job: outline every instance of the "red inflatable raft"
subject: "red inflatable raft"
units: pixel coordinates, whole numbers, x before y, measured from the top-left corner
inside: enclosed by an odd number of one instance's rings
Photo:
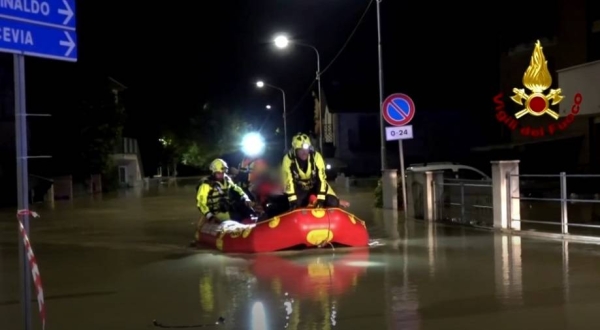
[[[224,252],[247,253],[253,253],[277,251],[299,246],[313,247],[322,246],[330,243],[350,247],[368,247],[369,236],[364,222],[353,215],[341,209],[333,208],[331,209],[300,209],[254,224],[243,224],[233,221],[225,221],[221,223],[205,223],[200,227],[199,244],[214,247]]]
[[[356,285],[359,277],[365,274],[369,260],[369,249],[359,249],[332,258],[327,255],[320,256],[311,254],[309,262],[298,262],[270,254],[261,254],[256,258],[252,267],[252,271],[259,280],[268,282],[279,281],[283,290],[295,297],[305,298],[310,297],[318,297],[324,294],[342,295]]]

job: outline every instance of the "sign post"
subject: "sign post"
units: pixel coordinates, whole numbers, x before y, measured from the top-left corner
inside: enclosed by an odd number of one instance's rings
[[[393,127],[386,127],[386,141],[398,141],[399,143],[400,172],[402,185],[403,203],[405,217],[407,213],[407,190],[405,176],[404,154],[403,147],[403,140],[413,138],[413,129],[412,125],[408,125],[412,120],[415,114],[415,106],[413,100],[407,95],[399,93],[390,95],[386,98],[381,109],[383,119]]]
[[[19,210],[28,210],[29,206],[28,159],[28,154],[25,67],[25,56],[30,56],[57,60],[77,62],[77,55],[75,6],[75,0],[33,0],[29,1],[0,2],[0,52],[13,53],[14,61],[15,124],[18,206]],[[31,318],[31,282],[29,278],[31,270],[24,244],[20,244],[20,260],[22,280],[22,302],[24,322],[24,328],[28,330],[32,329]],[[25,212],[22,216],[23,229],[29,234],[29,214]]]

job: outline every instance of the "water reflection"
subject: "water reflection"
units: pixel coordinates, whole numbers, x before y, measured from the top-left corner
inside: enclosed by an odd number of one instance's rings
[[[501,304],[511,306],[523,304],[522,268],[521,243],[521,236],[498,235],[494,237],[495,245],[496,283],[496,292]]]
[[[200,302],[202,310],[210,313],[214,311],[215,296],[211,277],[207,276],[202,276],[200,282],[199,286],[200,298]]]
[[[267,325],[267,318],[265,308],[262,302],[257,301],[253,304],[252,309],[251,317],[250,318],[251,322],[251,326],[250,330],[268,330],[269,328]]]
[[[252,261],[251,270],[256,277],[258,282],[270,287],[275,296],[282,300],[282,311],[285,319],[283,328],[294,329],[302,329],[311,328],[329,330],[337,325],[337,299],[357,286],[361,276],[365,275],[367,267],[371,266],[368,249],[357,249],[359,250],[339,251],[334,254],[324,253],[294,255],[285,257],[273,254],[259,255]]]
[[[429,269],[429,273],[430,277],[435,277],[436,265],[437,242],[436,231],[436,226],[433,224],[429,224],[427,232],[428,248]]]
[[[402,252],[401,280],[398,282],[398,269],[396,263],[399,261],[389,254],[385,255],[386,263],[384,277],[384,289],[386,293],[386,300],[387,304],[390,308],[387,317],[387,329],[419,329],[420,325],[420,317],[418,312],[419,304],[419,299],[417,286],[411,283],[409,277],[409,264],[410,256],[409,251],[410,231],[414,231],[414,228],[409,228],[408,221],[402,221],[402,239],[400,239],[400,233],[398,229],[398,216],[396,212],[396,216],[386,217],[385,221],[389,223],[389,227],[394,229],[398,238],[393,241],[397,244],[392,244],[392,247]]]
[[[569,300],[570,294],[570,282],[569,259],[569,241],[562,241],[562,260],[563,262],[562,267],[563,279],[564,299],[567,304]]]
[[[328,295],[339,295],[344,293],[349,289],[357,285],[358,277],[364,274],[369,263],[369,249],[358,249],[347,253],[332,255],[325,254],[315,255],[306,255],[291,259],[284,258],[271,254],[257,256],[252,265],[252,271],[260,282],[270,283],[276,294],[280,294],[284,291],[295,297],[319,300]]]

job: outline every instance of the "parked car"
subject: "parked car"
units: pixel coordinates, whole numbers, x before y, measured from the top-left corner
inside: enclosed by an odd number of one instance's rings
[[[433,163],[410,164],[406,171],[416,172],[437,171],[444,171],[444,179],[452,179],[475,180],[492,180],[489,176],[483,172],[473,167],[465,165],[449,162],[431,162]]]

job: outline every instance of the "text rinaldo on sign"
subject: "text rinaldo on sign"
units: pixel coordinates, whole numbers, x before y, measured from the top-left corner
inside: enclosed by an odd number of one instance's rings
[[[537,41],[532,55],[530,63],[523,77],[523,85],[531,92],[527,93],[524,89],[513,88],[512,92],[514,93],[510,98],[513,102],[524,108],[514,114],[514,117],[508,114],[506,110],[502,92],[494,97],[496,116],[497,120],[513,130],[519,129],[520,134],[524,136],[541,137],[548,135],[552,135],[558,131],[566,130],[574,120],[575,115],[579,113],[582,100],[582,95],[579,93],[575,94],[570,113],[561,120],[558,113],[550,107],[560,103],[564,97],[560,88],[552,89],[547,93],[544,92],[552,86],[552,77],[548,69],[547,63],[541,44]],[[538,117],[547,115],[557,121],[547,125],[535,127],[520,125],[518,120],[526,115],[530,115]]]

